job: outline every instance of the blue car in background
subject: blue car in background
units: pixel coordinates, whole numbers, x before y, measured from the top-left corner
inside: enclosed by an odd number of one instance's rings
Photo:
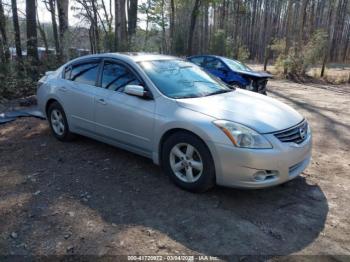
[[[197,55],[186,58],[190,61],[196,64],[204,69],[208,72],[219,78],[228,85],[233,87],[237,87],[260,93],[266,95],[266,86],[269,78],[272,78],[272,75],[264,72],[260,72],[254,71],[247,66],[240,62],[236,60],[229,59],[224,57],[211,55]]]

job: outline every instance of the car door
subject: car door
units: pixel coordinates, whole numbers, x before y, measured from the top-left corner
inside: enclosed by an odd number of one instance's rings
[[[229,81],[228,80],[227,78],[229,73],[229,70],[226,65],[217,58],[213,57],[207,57],[205,60],[204,67],[208,72],[214,75],[219,78],[225,82]]]
[[[94,121],[94,102],[98,72],[100,67],[101,59],[90,59],[69,65],[65,70],[64,77],[66,80],[65,85],[59,88],[59,91],[64,98],[64,108],[70,125],[72,130],[79,130],[93,132],[95,128]]]
[[[150,153],[152,149],[152,144],[154,129],[154,123],[155,101],[152,99],[145,99],[124,93],[124,87],[129,84],[142,85],[146,88],[140,77],[133,71],[131,67],[119,61],[111,60],[105,60],[101,71],[100,82],[100,87],[95,96],[95,114],[96,132],[101,136],[106,137],[115,141],[139,150],[146,154]]]

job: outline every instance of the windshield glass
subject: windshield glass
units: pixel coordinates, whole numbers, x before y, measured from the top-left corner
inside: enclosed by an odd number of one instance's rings
[[[193,98],[217,94],[232,91],[224,83],[205,72],[197,66],[189,62],[181,60],[158,60],[156,61],[144,61],[139,63],[149,77],[160,91],[165,95],[172,98]]]
[[[225,63],[230,67],[230,69],[234,70],[247,71],[251,71],[253,70],[244,64],[238,61],[225,58],[222,58]]]

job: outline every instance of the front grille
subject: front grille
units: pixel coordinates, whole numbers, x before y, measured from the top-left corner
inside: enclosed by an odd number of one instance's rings
[[[293,142],[299,144],[301,143],[307,138],[308,134],[307,135],[308,129],[308,125],[306,121],[304,121],[302,122],[296,126],[293,127],[286,130],[281,131],[276,133],[274,133],[275,137],[279,139],[282,142]]]
[[[266,87],[268,80],[266,79],[259,79],[253,82],[253,86],[259,91],[264,90]]]

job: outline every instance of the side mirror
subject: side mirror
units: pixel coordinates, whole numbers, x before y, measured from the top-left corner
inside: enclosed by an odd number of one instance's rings
[[[126,85],[124,89],[124,93],[131,95],[140,97],[145,98],[151,98],[151,96],[148,91],[145,90],[143,86],[139,85]]]

